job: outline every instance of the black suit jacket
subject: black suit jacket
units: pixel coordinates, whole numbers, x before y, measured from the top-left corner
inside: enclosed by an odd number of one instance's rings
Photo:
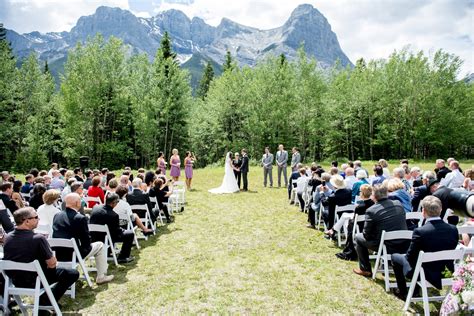
[[[352,203],[352,191],[346,188],[342,188],[344,189],[339,189],[337,190],[332,194],[328,197],[328,206],[330,209],[330,213],[332,208],[335,211],[336,206],[342,206],[347,205]]]
[[[3,202],[6,208],[8,208],[12,214],[18,209],[18,208],[15,202],[7,195],[3,193],[0,193],[0,198]]]
[[[417,187],[414,190],[414,194],[411,202],[412,206],[412,211],[414,212],[418,211],[418,208],[421,201],[422,200],[428,195],[431,194],[425,184],[421,186]]]
[[[119,219],[119,215],[108,205],[101,205],[103,206],[93,208],[90,218],[90,223],[92,224],[107,225],[111,235],[112,241],[115,242],[119,240],[123,235],[123,230],[120,226]],[[104,241],[104,233],[99,233],[91,232],[92,241]]]
[[[237,168],[241,168],[242,164],[242,159],[239,158],[238,160],[233,159],[232,161],[232,165]],[[234,173],[239,173],[242,171],[238,171],[234,170]]]
[[[441,168],[437,170],[435,170],[437,175],[437,179],[440,180],[446,177],[447,174],[451,172],[451,170],[446,167],[442,167],[444,168]]]
[[[241,167],[240,168],[240,172],[243,173],[248,173],[249,171],[249,160],[248,156],[243,156],[242,159]]]
[[[421,227],[415,229],[413,233],[412,240],[406,255],[406,258],[413,270],[409,272],[410,276],[413,272],[417,262],[420,251],[429,252],[434,252],[446,250],[451,250],[455,249],[458,243],[458,231],[456,227],[446,223],[440,219],[428,221]],[[453,262],[451,261],[442,261],[438,262],[434,262],[423,264],[426,279],[436,287],[441,289],[441,280],[443,272],[446,266],[450,271],[454,271]]]
[[[153,211],[152,213],[153,208],[148,194],[143,193],[140,189],[134,189],[131,193],[126,195],[127,202],[131,205],[139,205],[144,204],[148,205],[148,209],[150,212],[150,214],[153,218]],[[144,217],[144,214],[137,214],[141,217]]]
[[[387,231],[407,230],[406,217],[405,212],[400,202],[387,199],[382,199],[366,210],[366,218],[363,231],[363,234],[370,248],[373,249],[377,248],[380,242],[381,236],[383,230]],[[403,239],[402,241],[391,241],[386,243],[387,247],[395,249],[406,243]]]
[[[60,238],[69,239],[74,238],[77,244],[82,257],[86,257],[90,252],[92,248],[91,245],[91,241],[88,226],[88,221],[86,217],[73,209],[67,208],[65,211],[61,211],[54,216],[53,221],[53,238]],[[56,252],[56,256],[60,262],[64,257],[64,260],[70,260],[70,251],[66,251],[59,249]]]
[[[440,199],[442,204],[442,209],[440,217],[443,219],[447,210],[449,206],[450,195],[453,189],[444,186],[440,186],[432,195]]]

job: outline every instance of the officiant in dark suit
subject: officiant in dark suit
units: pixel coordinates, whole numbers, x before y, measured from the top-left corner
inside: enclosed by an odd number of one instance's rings
[[[241,177],[241,173],[242,159],[241,160],[240,155],[237,151],[234,155],[234,159],[232,161],[232,165],[233,165],[235,169],[234,170],[235,178],[236,178],[239,189],[240,189]]]
[[[240,170],[242,176],[243,184],[243,191],[248,191],[248,182],[247,175],[249,171],[249,159],[246,148],[241,150],[242,156],[242,161],[241,165]]]

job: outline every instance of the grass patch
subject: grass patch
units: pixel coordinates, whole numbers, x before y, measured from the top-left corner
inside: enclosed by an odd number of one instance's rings
[[[141,243],[144,247],[139,251],[134,249],[133,254],[137,259],[133,264],[109,269],[117,278],[112,283],[92,289],[79,287],[76,300],[63,297],[64,311],[85,314],[118,314],[207,313],[270,313],[293,314],[368,313],[377,314],[401,313],[403,302],[386,293],[380,281],[376,283],[351,273],[358,263],[339,260],[333,255],[339,251],[333,243],[322,238],[322,233],[306,229],[306,214],[300,213],[296,207],[287,204],[287,189],[263,189],[261,169],[253,167],[249,179],[251,192],[228,195],[211,195],[206,190],[219,186],[223,175],[223,168],[201,169],[195,171],[194,190],[187,195],[188,205],[185,212],[176,216],[176,222],[159,228],[159,235]]]

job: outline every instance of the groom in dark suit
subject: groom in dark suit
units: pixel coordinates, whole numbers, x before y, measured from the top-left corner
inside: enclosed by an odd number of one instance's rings
[[[247,150],[245,148],[241,150],[242,156],[242,161],[240,169],[241,174],[243,182],[243,191],[248,191],[248,182],[247,175],[249,171],[249,159],[247,154]]]
[[[241,176],[241,171],[240,169],[242,165],[242,160],[238,152],[236,152],[232,161],[232,165],[237,169],[234,169],[234,173],[236,180],[237,178],[237,183],[240,190]]]

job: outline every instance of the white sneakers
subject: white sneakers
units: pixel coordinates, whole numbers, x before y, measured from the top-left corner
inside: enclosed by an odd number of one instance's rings
[[[96,279],[96,284],[99,285],[107,283],[113,280],[114,279],[114,275],[104,275],[102,276],[98,276]]]

